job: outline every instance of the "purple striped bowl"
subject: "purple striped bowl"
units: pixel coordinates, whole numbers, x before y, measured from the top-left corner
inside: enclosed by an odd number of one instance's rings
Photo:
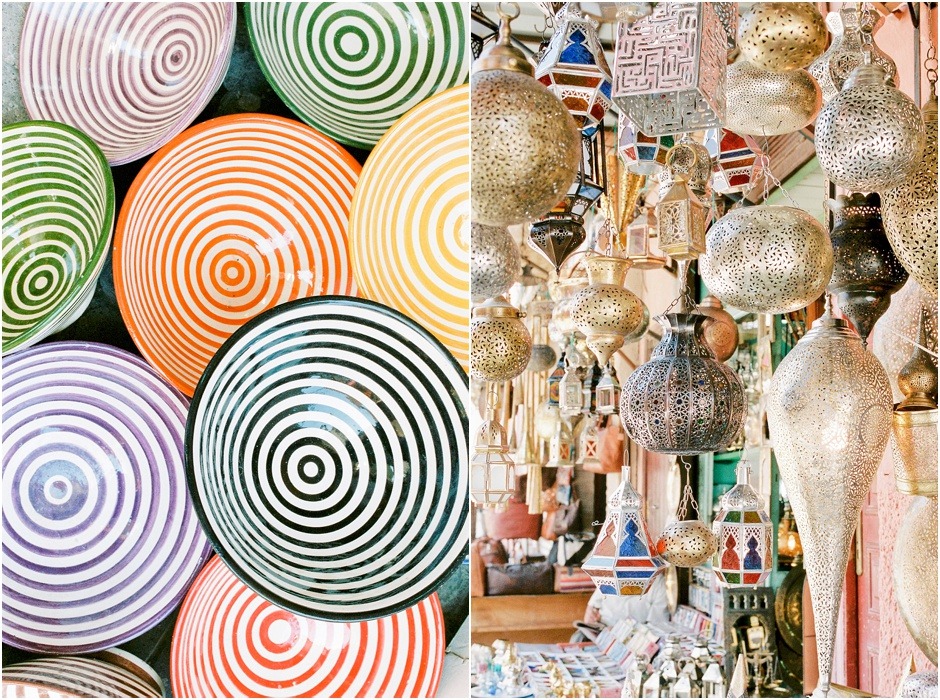
[[[2,629],[5,642],[30,651],[69,653],[96,651],[117,645],[153,627],[176,607],[211,551],[187,494],[182,452],[188,401],[138,357],[110,346],[96,343],[63,342],[40,345],[3,359],[2,445],[3,449],[3,534]]]

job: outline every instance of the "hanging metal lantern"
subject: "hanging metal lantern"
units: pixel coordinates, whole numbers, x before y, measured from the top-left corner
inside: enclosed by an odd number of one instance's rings
[[[552,264],[557,272],[565,261],[583,242],[586,236],[583,225],[585,212],[594,205],[605,191],[606,179],[604,129],[597,129],[590,135],[582,134],[582,160],[577,177],[562,200],[547,214],[531,225],[529,235],[529,244]]]
[[[532,346],[531,356],[528,364],[525,370],[537,373],[545,371],[554,366],[556,359],[556,355],[555,351],[550,345],[542,344],[537,344]]]
[[[589,471],[597,471],[601,466],[598,451],[598,415],[589,412],[582,421],[578,436],[578,440],[576,466],[579,466]]]
[[[901,263],[914,279],[936,299],[938,287],[938,179],[937,172],[938,150],[938,105],[936,95],[932,92],[931,97],[924,106],[922,114],[926,129],[925,148],[912,176],[896,188],[884,191],[882,197],[882,213],[889,242]]]
[[[933,698],[938,697],[938,672],[935,670],[910,674],[903,682],[899,698]]]
[[[617,152],[627,170],[640,175],[654,175],[660,172],[664,166],[667,152],[674,144],[673,135],[649,136],[640,131],[625,113],[621,112],[618,117],[618,143]]]
[[[651,318],[648,308],[644,303],[643,310],[643,317],[640,324],[636,328],[635,330],[625,336],[624,337],[624,344],[628,344],[640,340],[647,332]]]
[[[548,213],[562,198],[577,175],[581,156],[581,134],[572,116],[558,97],[533,77],[533,68],[521,51],[510,44],[510,16],[501,12],[499,35],[495,44],[487,47],[475,62],[471,83],[471,168],[474,174],[471,184],[471,203],[474,221],[491,225],[506,226],[533,221]]]
[[[676,566],[687,568],[698,566],[709,560],[714,554],[718,546],[718,540],[709,528],[700,519],[674,521],[666,526],[656,544],[656,552],[666,561]]]
[[[611,105],[611,72],[597,33],[598,23],[591,18],[583,16],[576,3],[565,3],[555,18],[556,27],[548,46],[541,54],[534,76],[560,98],[574,118],[579,129],[591,132],[600,124]]]
[[[815,125],[815,146],[820,166],[830,180],[852,192],[879,192],[897,187],[909,181],[921,163],[925,140],[924,121],[917,106],[905,94],[887,83],[884,70],[876,64],[863,64],[854,70],[839,95],[832,99],[820,112]]]
[[[677,260],[694,260],[705,251],[705,237],[707,213],[706,208],[688,185],[682,174],[676,174],[672,186],[656,206],[656,217],[659,224],[659,247],[662,252]]]
[[[708,289],[725,304],[743,311],[773,314],[786,313],[802,309],[817,299],[824,291],[831,277],[833,266],[832,244],[823,225],[806,212],[793,206],[761,205],[731,210],[712,225],[706,239],[706,249],[699,261],[699,271]]]
[[[510,456],[510,448],[507,442],[505,430],[496,417],[496,408],[498,404],[498,392],[493,382],[487,381],[485,389],[486,404],[485,419],[478,431],[470,466],[470,494],[473,501],[486,507],[492,507],[507,501],[514,492],[515,478],[514,464]]]
[[[520,266],[519,249],[506,227],[489,226],[473,222],[471,226],[471,300],[477,302],[506,294],[517,279]]]
[[[550,340],[562,347],[568,344],[568,336],[579,333],[571,317],[571,300],[579,291],[587,286],[588,282],[587,275],[578,267],[570,278],[552,281],[549,285],[549,291],[555,303],[548,326]]]
[[[748,11],[742,14],[738,27],[737,44],[744,59],[765,70],[782,72],[804,68],[808,66],[826,50],[828,35],[822,16],[811,2],[763,2],[753,4]]]
[[[831,236],[834,258],[833,272],[827,290],[837,298],[840,310],[852,323],[866,344],[875,323],[888,309],[892,294],[901,289],[909,276],[891,249],[882,224],[880,196],[876,193],[842,196],[828,202],[835,218]]]
[[[706,134],[704,144],[713,162],[711,181],[712,188],[717,192],[724,194],[744,192],[752,187],[758,172],[756,165],[758,157],[762,152],[755,140],[751,136],[738,134],[728,129],[711,129]]]
[[[608,365],[603,368],[602,375],[596,387],[596,410],[599,415],[610,415],[619,412],[620,386],[616,372],[612,365]]]
[[[573,467],[577,447],[569,421],[561,416],[556,424],[555,430],[549,441],[549,458],[545,465],[550,468]]]
[[[881,66],[892,83],[897,86],[897,70],[894,61],[874,44],[873,34],[883,21],[883,17],[873,12],[872,17],[878,16],[874,21],[866,21],[857,5],[852,3],[844,3],[839,12],[830,12],[826,18],[826,24],[833,39],[827,51],[812,63],[808,69],[820,86],[824,103],[828,103],[832,99],[841,91],[845,81],[854,69],[863,64],[865,51],[870,50],[872,62]]]
[[[645,134],[652,136],[690,132],[719,125],[725,110],[724,87],[724,71],[727,58],[727,35],[713,3],[675,2],[660,2],[650,15],[631,24],[620,23],[615,47],[613,100]]]
[[[639,216],[630,223],[626,231],[626,243],[624,255],[632,263],[633,267],[643,270],[650,269],[658,269],[665,266],[666,258],[655,251],[652,245],[652,238],[658,237],[658,224],[653,207],[643,207]]]
[[[583,409],[582,379],[580,369],[569,361],[564,375],[559,385],[559,405],[561,416],[566,419],[580,414]]]
[[[894,408],[891,441],[896,483],[899,491],[904,494],[937,497],[938,460],[937,407],[938,374],[929,354],[917,346],[910,360],[901,370],[898,381],[905,398]],[[928,315],[925,309],[922,314],[919,338],[919,345],[926,347]]]
[[[718,541],[718,549],[712,568],[720,583],[727,586],[762,585],[769,577],[773,570],[773,524],[764,507],[763,498],[749,485],[750,465],[742,459],[736,467],[736,485],[723,496],[713,520],[713,529]]]
[[[891,411],[891,396],[887,375],[878,360],[866,351],[859,335],[842,319],[833,319],[828,311],[784,358],[774,375],[767,398],[768,423],[782,478],[798,524],[813,604],[820,678],[819,691],[828,692],[841,595],[850,546],[862,505],[871,487],[888,440]]]
[[[722,125],[740,135],[767,136],[788,134],[806,127],[816,119],[822,105],[821,91],[812,76],[804,70],[782,72],[768,71],[742,59],[727,67],[727,110]]]
[[[580,331],[585,335],[587,344],[602,367],[607,365],[613,353],[623,345],[625,336],[634,331],[642,323],[644,304],[638,297],[623,286],[631,263],[623,258],[596,255],[586,258],[584,262],[590,284],[572,299],[571,316]]]
[[[686,133],[667,154],[666,167],[658,176],[660,182],[659,189],[660,198],[665,197],[674,183],[677,175],[681,175],[687,182],[689,187],[704,205],[711,199],[710,182],[713,166],[710,153],[705,146],[691,139]]]
[[[912,637],[922,652],[936,665],[938,660],[938,604],[937,600],[938,580],[938,498],[915,497],[912,502],[903,520],[895,542],[893,565],[895,595],[900,613]]]
[[[470,327],[470,373],[474,378],[492,381],[507,381],[522,373],[529,361],[531,350],[531,337],[527,328],[520,318],[522,314],[508,303],[503,297],[489,300],[473,309]]]
[[[582,388],[582,400],[583,412],[586,414],[594,414],[596,411],[596,388],[601,375],[595,360],[592,358],[591,363],[583,373]]]
[[[643,500],[629,483],[629,468],[625,464],[621,484],[608,501],[607,516],[591,554],[582,565],[582,570],[589,575],[600,592],[609,595],[641,595],[645,593],[655,578],[667,567],[667,563],[656,554],[643,513]]]
[[[737,324],[733,316],[725,310],[720,300],[712,295],[708,295],[698,304],[697,311],[702,315],[707,316],[710,320],[703,324],[703,341],[712,351],[719,362],[724,362],[730,358],[737,349],[739,341],[739,332]]]
[[[702,340],[702,326],[706,317],[697,314],[674,313],[656,317],[664,332],[662,339],[654,350],[650,361],[636,369],[625,381],[621,390],[620,413],[626,431],[632,439],[647,450],[666,454],[689,455],[711,452],[725,448],[740,431],[744,423],[746,403],[743,384],[731,368],[717,361]]]

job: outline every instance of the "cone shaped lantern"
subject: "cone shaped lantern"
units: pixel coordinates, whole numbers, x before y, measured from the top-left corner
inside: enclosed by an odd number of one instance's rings
[[[828,311],[781,362],[771,382],[767,407],[769,427],[783,480],[794,511],[801,538],[815,616],[820,692],[828,692],[840,601],[851,541],[863,502],[870,489],[887,444],[891,418],[891,392],[887,375],[878,360],[866,350],[859,335],[843,320],[832,318]]]

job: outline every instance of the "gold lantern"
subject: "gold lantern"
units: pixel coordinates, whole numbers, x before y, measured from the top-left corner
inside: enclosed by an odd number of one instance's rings
[[[705,237],[707,210],[689,186],[685,178],[681,173],[677,173],[669,190],[656,206],[656,217],[659,223],[659,247],[662,252],[677,260],[692,261],[705,252]]]
[[[822,16],[812,2],[764,2],[753,4],[749,10],[742,15],[738,28],[737,43],[743,58],[766,70],[781,72],[804,68],[808,66],[826,50],[828,35]]]
[[[893,573],[895,594],[900,614],[916,644],[932,663],[936,664],[938,660],[938,498],[914,497],[897,534],[893,563]],[[918,697],[932,697],[925,695]]]
[[[723,362],[729,359],[737,349],[739,341],[739,332],[737,324],[733,316],[725,310],[720,300],[712,295],[708,295],[698,306],[698,312],[712,320],[703,324],[703,341],[714,353],[717,360]]]
[[[470,373],[474,378],[492,381],[506,381],[514,378],[524,371],[530,359],[532,342],[528,329],[521,320],[522,314],[507,302],[504,297],[496,297],[474,308],[472,315],[470,334],[471,347],[470,356]]]

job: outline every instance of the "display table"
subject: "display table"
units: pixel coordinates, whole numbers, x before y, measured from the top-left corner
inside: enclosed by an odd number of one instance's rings
[[[496,639],[518,642],[541,643],[558,643],[567,642],[575,631],[571,623],[582,619],[591,594],[587,592],[535,595],[497,596],[473,598],[472,603],[473,628],[471,638],[472,643],[490,645]]]

